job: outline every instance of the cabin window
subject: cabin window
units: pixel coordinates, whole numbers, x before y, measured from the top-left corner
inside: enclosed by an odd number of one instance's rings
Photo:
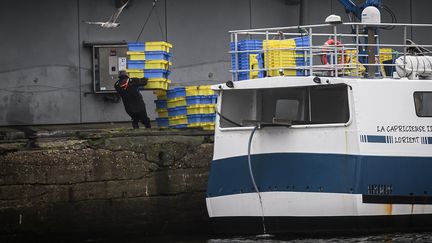
[[[279,88],[263,89],[237,90],[224,90],[222,96],[222,106],[221,113],[224,118],[220,118],[220,127],[248,126],[252,121],[260,123],[273,123],[279,121],[291,122],[294,125],[319,124],[346,123],[349,121],[349,111],[347,86],[343,84],[337,85],[316,86],[306,87]]]
[[[415,92],[414,95],[414,100],[416,112],[417,116],[422,117],[432,117],[432,92]]]

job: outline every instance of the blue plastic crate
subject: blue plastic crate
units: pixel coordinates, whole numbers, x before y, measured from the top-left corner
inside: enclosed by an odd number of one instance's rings
[[[195,123],[210,122],[214,122],[215,120],[216,115],[214,114],[195,114],[191,115],[187,115],[189,125],[190,124]]]
[[[139,60],[127,60],[127,68],[130,69],[144,69],[145,67],[145,61]]]
[[[178,88],[169,89],[167,92],[167,98],[170,99],[181,97],[185,97],[186,95],[185,87],[176,87]]]
[[[179,106],[181,107],[169,108],[168,109],[168,115],[169,117],[178,116],[187,115],[187,107],[185,106]]]
[[[166,109],[167,107],[167,100],[156,100],[154,101],[156,105],[157,110],[158,109]]]
[[[305,70],[296,70],[296,76],[305,76]]]
[[[259,50],[262,50],[262,40],[241,40],[237,42],[237,51],[245,51],[252,50],[249,52],[235,53],[231,53],[231,65],[233,70],[237,70],[237,66],[240,69],[249,69],[249,55],[251,54],[255,54],[259,53]],[[231,41],[230,45],[230,49],[231,51],[235,51],[235,43]],[[237,56],[237,64],[236,61],[236,54]]]
[[[188,96],[187,95],[186,100],[188,107],[189,105],[202,104],[216,104],[217,99],[217,95],[211,95],[207,96]]]
[[[297,47],[306,47],[310,45],[310,37],[308,36],[304,36],[302,37],[298,37],[294,38]]]
[[[245,48],[249,48],[247,47],[253,48],[255,47],[262,48],[263,42],[262,40],[256,40],[252,39],[254,40],[242,40],[238,41],[238,46]]]
[[[170,72],[170,71],[162,69],[147,69],[145,70],[144,71],[144,77],[149,78],[159,78],[168,79]]]
[[[245,80],[249,79],[249,72],[242,72],[238,73],[238,80]]]
[[[145,46],[144,43],[140,42],[129,42],[128,45],[128,50],[131,51],[137,51],[142,52],[145,50]]]
[[[169,118],[156,118],[156,120],[158,127],[168,127],[169,125]]]
[[[180,125],[175,125],[171,126],[172,128],[179,129],[188,128],[188,125],[186,124],[178,124]]]
[[[170,59],[172,55],[173,54],[161,51],[145,51],[145,60],[163,60],[170,61]]]
[[[264,54],[262,53],[258,53],[257,55],[258,65],[259,69],[264,69]],[[259,71],[258,74],[258,78],[262,78],[266,76],[265,75],[264,71]]]

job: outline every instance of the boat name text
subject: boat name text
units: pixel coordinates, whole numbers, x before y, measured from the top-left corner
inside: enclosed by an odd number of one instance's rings
[[[432,126],[416,125],[391,125],[387,126],[377,126],[377,132],[432,132]]]

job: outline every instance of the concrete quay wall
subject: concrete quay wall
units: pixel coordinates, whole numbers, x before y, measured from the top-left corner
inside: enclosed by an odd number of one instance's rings
[[[0,131],[0,226],[0,234],[21,233],[62,233],[108,231],[138,232],[147,235],[178,233],[202,233],[210,230],[205,202],[205,193],[209,168],[213,150],[213,136],[211,132],[188,130],[184,131],[168,130],[123,129],[110,129],[63,130],[11,132]]]

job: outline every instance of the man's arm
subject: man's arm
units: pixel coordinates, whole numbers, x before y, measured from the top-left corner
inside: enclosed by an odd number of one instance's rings
[[[148,78],[130,78],[129,81],[130,84],[135,85],[143,85],[145,86],[147,84],[148,80]]]

